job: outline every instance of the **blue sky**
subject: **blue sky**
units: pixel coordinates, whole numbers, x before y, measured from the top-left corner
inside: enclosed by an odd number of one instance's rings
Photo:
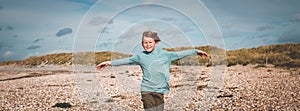
[[[39,56],[53,53],[85,51],[115,51],[129,53],[141,50],[140,43],[140,37],[143,31],[148,30],[152,30],[158,32],[162,40],[160,47],[196,46],[215,45],[230,50],[235,49],[256,47],[264,45],[283,43],[300,43],[300,0],[196,0],[125,0],[121,1],[117,0],[27,0],[0,0],[0,61],[17,60],[24,59],[31,56]]]

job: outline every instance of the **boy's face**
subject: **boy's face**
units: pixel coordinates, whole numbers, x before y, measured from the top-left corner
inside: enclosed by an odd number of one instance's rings
[[[157,45],[157,44],[153,38],[147,37],[143,37],[142,44],[143,47],[145,51],[150,52],[154,51],[154,50]]]

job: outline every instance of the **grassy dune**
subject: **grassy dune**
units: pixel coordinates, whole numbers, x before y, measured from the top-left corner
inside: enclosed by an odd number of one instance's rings
[[[243,65],[252,64],[261,64],[259,65],[271,64],[275,65],[277,67],[300,67],[300,44],[279,44],[277,45],[261,46],[256,48],[246,49],[241,49],[237,50],[227,51],[227,66],[230,66],[239,64]]]
[[[291,68],[296,67],[300,67],[300,44],[277,44],[275,45],[262,46],[248,49],[244,48],[242,49],[225,51],[225,50],[215,47],[210,46],[192,47],[187,47],[167,48],[164,50],[173,51],[178,51],[190,49],[197,49],[205,51],[211,54],[210,58],[202,59],[198,56],[194,56],[178,61],[173,62],[174,65],[202,65],[209,66],[214,65],[225,64],[228,66],[240,65],[257,64],[261,66],[265,66],[267,64],[272,64],[278,67],[286,67]],[[0,66],[31,66],[29,67],[52,65],[62,65],[66,66],[74,64],[91,65],[97,64],[101,62],[113,59],[118,59],[132,56],[129,54],[125,54],[114,52],[81,52],[79,53],[69,53],[51,54],[43,56],[33,56],[21,61],[12,61],[0,62]]]

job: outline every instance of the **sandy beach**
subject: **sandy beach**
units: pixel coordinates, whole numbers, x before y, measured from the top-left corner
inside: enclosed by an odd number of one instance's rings
[[[81,67],[77,68],[67,67],[50,67],[30,68],[0,67],[0,92],[1,110],[104,110],[143,110],[139,91],[142,72],[138,66],[123,66],[121,67],[111,67],[106,69],[102,72],[98,72],[92,67]],[[171,66],[171,77],[170,84],[171,90],[170,94],[165,95],[165,110],[203,110],[203,108],[210,110],[300,110],[300,69],[291,69],[275,68],[271,66],[263,67],[256,67],[255,65],[241,66],[232,66],[234,67],[216,66],[207,67],[201,66]]]

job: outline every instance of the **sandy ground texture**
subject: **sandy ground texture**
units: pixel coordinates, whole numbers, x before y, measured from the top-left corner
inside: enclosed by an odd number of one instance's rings
[[[143,110],[142,105],[140,91],[140,85],[142,73],[138,66],[123,66],[121,67],[110,67],[101,72],[97,72],[93,67],[53,67],[31,68],[14,68],[4,67],[0,68],[0,106],[1,110],[101,110],[105,111],[110,110]],[[289,69],[275,68],[271,66],[265,67],[257,67],[250,65],[248,66],[235,66],[231,67],[219,66],[210,67],[196,66],[172,66],[170,70],[171,74],[170,86],[171,90],[169,94],[165,95],[165,109],[170,111],[177,110],[181,111],[184,110],[249,110],[300,110],[300,69]]]

